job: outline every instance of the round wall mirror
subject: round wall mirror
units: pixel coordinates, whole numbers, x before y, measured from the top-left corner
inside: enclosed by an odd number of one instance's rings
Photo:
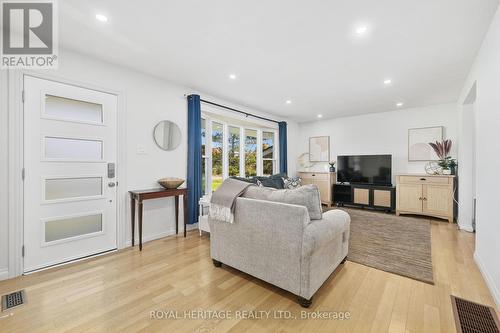
[[[168,151],[176,149],[179,145],[181,141],[181,132],[176,123],[166,120],[160,122],[155,126],[154,131],[154,140],[158,147],[164,150]]]

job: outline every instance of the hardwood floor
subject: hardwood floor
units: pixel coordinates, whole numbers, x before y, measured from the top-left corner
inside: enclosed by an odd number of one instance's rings
[[[312,306],[305,313],[313,314],[317,311],[349,311],[349,320],[317,319],[300,319],[302,308],[296,303],[295,296],[226,266],[215,269],[209,255],[209,241],[206,235],[199,237],[197,231],[188,232],[188,237],[174,236],[144,244],[142,253],[136,247],[73,264],[40,272],[27,276],[0,282],[0,294],[26,288],[28,303],[10,312],[0,313],[0,332],[245,332],[426,332],[455,332],[450,296],[452,294],[478,302],[494,306],[492,298],[473,260],[474,236],[469,233],[456,231],[456,226],[445,222],[432,221],[432,245],[435,286],[350,262],[340,266],[317,293]],[[151,311],[163,311],[176,310],[181,317],[185,311],[198,310],[232,311],[230,319],[150,319]],[[286,311],[299,319],[245,319],[235,318],[237,310],[272,311]]]

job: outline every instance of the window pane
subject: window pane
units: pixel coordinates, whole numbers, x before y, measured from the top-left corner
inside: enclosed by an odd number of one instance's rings
[[[205,149],[206,145],[206,121],[205,119],[201,119],[201,146],[202,156],[204,157],[206,153]]]
[[[215,191],[219,187],[223,180],[223,175],[222,171],[223,167],[222,161],[223,147],[223,125],[218,123],[213,122],[212,125],[212,190]]]
[[[102,141],[66,138],[52,137],[45,137],[45,157],[48,158],[62,159],[81,160],[102,160]]]
[[[49,242],[62,239],[83,235],[96,232],[102,231],[102,213],[93,215],[74,217],[55,220],[49,221],[45,223],[45,242]]]
[[[102,177],[91,177],[89,178],[69,178],[47,179],[45,181],[45,200],[50,200],[72,198],[94,196],[98,196],[102,195]]]
[[[202,158],[202,195],[205,195],[206,193],[206,188],[207,176],[206,171],[207,173],[206,166],[207,160],[206,158]]]
[[[273,164],[274,164],[274,160],[263,160],[263,175],[268,176],[272,175],[274,173],[274,169]]]
[[[256,176],[257,174],[257,130],[250,130],[246,129],[245,132],[245,176],[247,177]]]
[[[206,171],[207,173],[206,162],[206,120],[202,118],[201,121],[201,145],[202,163],[202,167],[201,165],[202,171],[202,195],[205,195],[206,191],[206,186],[207,178]]]
[[[63,120],[87,122],[99,123],[103,123],[103,116],[102,105],[88,102],[50,95],[46,95],[45,100],[45,114],[50,117]]]
[[[274,157],[274,133],[272,132],[262,132],[262,155],[264,159],[273,159]]]
[[[228,145],[229,172],[229,176],[239,176],[240,170],[240,128],[236,127],[229,126]]]

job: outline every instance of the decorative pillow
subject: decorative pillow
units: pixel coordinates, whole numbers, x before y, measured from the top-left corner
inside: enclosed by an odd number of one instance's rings
[[[271,188],[252,186],[248,187],[241,197],[278,202],[306,206],[311,220],[318,220],[322,218],[322,211],[320,195],[318,187],[313,184],[307,185],[301,186],[295,189],[287,189],[279,190]]]
[[[299,177],[293,177],[289,178],[282,178],[284,183],[284,188],[287,189],[293,189],[297,188],[301,186],[301,178]]]
[[[278,174],[272,175],[268,177],[258,176],[253,177],[253,179],[260,181],[264,187],[269,187],[278,189],[282,189],[286,188],[284,186],[283,177],[286,177],[286,174],[282,173]]]

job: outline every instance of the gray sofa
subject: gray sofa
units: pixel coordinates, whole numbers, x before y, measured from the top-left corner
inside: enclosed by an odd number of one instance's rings
[[[312,297],[339,264],[344,263],[348,250],[350,217],[345,211],[333,210],[324,213],[321,219],[311,221],[306,206],[240,197],[236,199],[235,219],[233,224],[209,219],[210,228],[211,256],[215,266],[220,267],[222,263],[242,271],[297,295],[299,303],[306,308],[311,305]]]

